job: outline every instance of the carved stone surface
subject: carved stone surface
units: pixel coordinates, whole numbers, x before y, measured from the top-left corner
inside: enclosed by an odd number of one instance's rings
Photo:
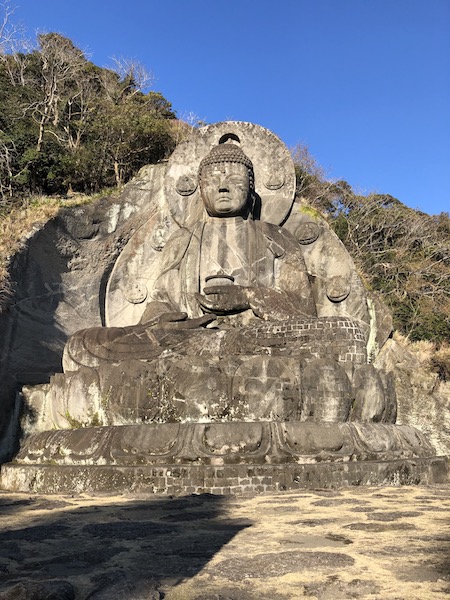
[[[261,482],[246,483],[250,465],[257,465],[269,489],[278,488],[280,473],[272,465],[297,466],[282,478],[285,488],[313,481],[325,486],[339,483],[437,480],[445,471],[443,464],[433,462],[434,451],[417,430],[395,426],[396,408],[395,388],[390,374],[367,363],[387,333],[388,322],[377,328],[378,309],[374,311],[352,261],[341,242],[318,215],[293,202],[295,187],[294,166],[285,145],[269,131],[254,124],[230,122],[195,130],[191,139],[179,146],[167,163],[163,182],[155,190],[146,218],[128,241],[112,269],[104,296],[103,312],[107,327],[90,327],[74,333],[65,346],[62,373],[55,374],[47,384],[23,388],[24,409],[21,426],[26,435],[14,466],[3,469],[2,485],[43,491],[46,485],[65,487],[68,473],[77,474],[77,488],[105,490],[113,484],[173,491],[167,479],[172,465],[183,465],[181,491],[208,488],[209,465],[239,465],[237,474],[228,473],[223,486],[209,485],[210,490],[257,489]],[[105,484],[98,483],[84,465],[104,468]],[[155,466],[161,467],[165,483],[151,483]],[[197,475],[191,475],[189,465],[196,465]],[[373,468],[372,461],[387,464]],[[332,466],[340,464],[334,477]]]
[[[105,364],[101,368],[83,367],[71,374],[53,376],[50,385],[28,387],[23,390],[26,404],[33,407],[33,427],[35,431],[54,427],[87,426],[96,424],[117,425],[128,423],[195,420],[212,421],[309,419],[342,422],[349,418],[351,402],[357,393],[347,373],[366,367],[362,362],[363,347],[358,355],[354,350],[355,341],[338,345],[334,349],[335,355],[329,352],[330,335],[324,341],[308,332],[315,343],[308,344],[308,336],[293,356],[286,355],[286,337],[263,338],[258,346],[251,337],[246,346],[239,343],[242,333],[226,332],[221,341],[225,348],[209,343],[207,338],[216,337],[215,332],[208,330],[201,333],[198,343],[199,355],[183,354],[183,340],[177,350],[150,361],[144,361],[133,358],[124,359],[117,364]],[[320,406],[321,417],[314,413],[314,406]],[[29,431],[30,425],[24,423],[23,427]],[[293,346],[296,339],[292,336],[290,341]],[[206,352],[207,345],[214,351]],[[384,387],[378,392],[383,395]],[[246,352],[239,352],[245,346]]]
[[[17,464],[24,464],[28,462],[67,465],[86,464],[93,460],[99,464],[124,465],[135,464],[181,464],[193,461],[197,464],[233,464],[237,456],[240,462],[248,464],[303,462],[306,456],[310,462],[323,460],[342,461],[410,458],[426,458],[434,455],[434,450],[421,433],[411,427],[369,423],[267,422],[218,423],[166,423],[112,427],[101,427],[46,431],[27,438],[16,458]]]
[[[368,334],[373,325],[367,303],[367,293],[358,275],[352,259],[341,242],[320,216],[303,207],[296,201],[284,227],[293,234],[301,245],[303,256],[311,283],[318,316],[347,316],[366,324]]]
[[[104,325],[104,297],[109,274],[123,247],[136,229],[156,211],[162,191],[165,163],[143,168],[139,175],[126,187],[121,195],[100,198],[91,204],[61,209],[56,216],[43,225],[35,226],[20,250],[11,260],[9,268],[10,277],[14,284],[14,291],[7,309],[0,313],[0,428],[0,462],[10,455],[17,436],[17,415],[20,408],[15,402],[16,393],[20,386],[47,383],[51,375],[61,370],[61,356],[68,337],[81,328]]]
[[[446,459],[434,457],[434,451],[423,436],[414,428],[377,424],[266,423],[162,424],[49,431],[34,435],[26,440],[14,464],[2,468],[2,487],[17,491],[75,492],[140,491],[159,493],[237,493],[291,489],[301,487],[333,487],[341,485],[385,485],[424,484],[445,480],[448,470]]]
[[[294,167],[288,149],[272,132],[260,126],[251,123],[231,122],[222,122],[194,130],[190,139],[178,146],[170,158],[166,174],[165,193],[173,218],[181,226],[195,222],[203,209],[199,188],[195,189],[186,202],[186,198],[180,195],[178,190],[180,179],[186,177],[196,182],[200,162],[210,151],[215,146],[222,143],[237,142],[244,152],[252,160],[255,176],[255,191],[261,199],[261,220],[279,225],[284,221],[291,208],[295,191],[295,176]]]

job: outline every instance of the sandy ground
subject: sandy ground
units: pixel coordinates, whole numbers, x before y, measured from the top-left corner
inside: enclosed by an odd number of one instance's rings
[[[125,600],[282,600],[302,598],[325,600],[369,599],[388,600],[421,600],[450,598],[450,483],[431,487],[357,488],[335,491],[324,490],[288,492],[241,497],[202,495],[174,498],[140,494],[130,497],[52,496],[0,493],[0,598],[24,600],[110,599]]]

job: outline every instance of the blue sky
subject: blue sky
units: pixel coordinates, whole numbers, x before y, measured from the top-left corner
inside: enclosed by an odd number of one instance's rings
[[[145,65],[157,77],[152,89],[162,92],[180,116],[192,112],[209,123],[230,119],[255,122],[272,130],[290,147],[303,142],[331,178],[347,180],[360,193],[376,192],[391,194],[406,204],[432,214],[450,210],[450,0],[169,0],[120,0],[9,0],[16,8],[13,20],[22,22],[31,38],[38,31],[56,31],[70,38],[99,66],[111,66],[111,57],[134,58]]]

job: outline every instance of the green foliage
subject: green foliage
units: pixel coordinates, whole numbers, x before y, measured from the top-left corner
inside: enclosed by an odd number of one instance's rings
[[[143,93],[137,73],[141,73],[136,64],[128,63],[123,73],[101,68],[90,62],[72,41],[56,33],[39,34],[37,50],[0,55],[0,202],[11,203],[15,196],[42,193],[47,194],[64,193],[68,190],[91,192],[113,185],[122,185],[144,164],[157,162],[168,155],[174,147],[173,123],[174,115],[170,103],[158,92]]]
[[[333,228],[336,234],[338,235],[339,239],[345,243],[349,230],[349,225],[347,219],[344,214],[340,213],[336,217],[333,222]]]
[[[383,294],[385,300],[393,310],[395,326],[412,340],[431,340],[439,342],[450,339],[450,237],[447,229],[450,223],[449,215],[430,216],[409,208],[390,196],[373,194],[365,197],[355,195],[346,205],[346,233],[344,242],[363,272],[370,286]],[[332,223],[337,229],[341,227],[339,216]]]

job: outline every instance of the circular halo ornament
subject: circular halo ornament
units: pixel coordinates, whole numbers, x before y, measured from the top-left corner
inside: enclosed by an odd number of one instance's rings
[[[179,177],[179,178],[176,184],[176,192],[182,196],[190,196],[196,191],[197,187],[197,181],[193,176],[189,175],[183,175]]]
[[[340,276],[333,276],[327,283],[326,290],[327,296],[329,300],[336,303],[341,302],[347,298],[349,294],[351,289],[350,285],[344,277]]]
[[[295,193],[295,174],[294,165],[288,148],[276,135],[264,127],[250,123],[233,121],[227,121],[193,130],[191,137],[177,147],[169,159],[166,174],[164,192],[172,217],[179,226],[190,228],[194,223],[200,219],[203,212],[203,206],[198,186],[189,196],[181,194],[178,188],[194,173],[198,173],[199,164],[214,146],[224,143],[236,143],[253,163],[256,194],[262,199],[260,220],[280,225],[287,219],[292,206]]]
[[[269,190],[278,190],[283,186],[285,182],[284,177],[284,172],[277,172],[273,170],[269,174],[267,178],[264,183],[265,187]]]
[[[320,232],[320,228],[315,222],[311,221],[305,221],[299,225],[295,231],[295,236],[298,242],[303,245],[307,245],[313,243],[318,239]]]
[[[125,297],[130,303],[135,304],[140,304],[146,300],[148,293],[145,283],[139,281],[135,281],[125,286],[123,292]]]
[[[167,241],[168,229],[166,224],[161,222],[156,224],[150,236],[149,235],[150,244],[153,249],[158,252],[162,251]]]

